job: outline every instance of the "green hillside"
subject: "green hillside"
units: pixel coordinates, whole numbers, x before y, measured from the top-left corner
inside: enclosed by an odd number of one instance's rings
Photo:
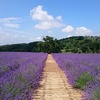
[[[65,52],[80,53],[100,53],[100,36],[75,36],[67,38],[65,38],[58,40],[52,37],[48,36],[47,36],[43,38],[43,41],[35,42],[28,43],[16,44],[6,45],[0,46],[0,51],[8,51],[12,52],[10,51],[19,52],[50,52],[48,53],[55,52]]]

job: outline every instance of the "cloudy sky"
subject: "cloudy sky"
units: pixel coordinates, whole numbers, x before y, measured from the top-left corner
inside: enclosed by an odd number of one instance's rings
[[[35,41],[39,41],[42,40],[43,37],[48,35],[54,37],[58,39],[65,38],[71,36],[88,36],[90,35],[95,36],[100,35],[100,0],[0,0],[0,45],[10,44],[23,43],[27,43]]]

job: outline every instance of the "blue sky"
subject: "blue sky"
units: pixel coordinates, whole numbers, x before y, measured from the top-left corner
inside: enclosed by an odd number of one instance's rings
[[[43,37],[48,35],[54,37],[58,39],[65,38],[71,36],[95,36],[100,35],[100,0],[0,0],[0,45],[10,44],[23,43],[27,43],[35,41],[39,41],[42,40]]]

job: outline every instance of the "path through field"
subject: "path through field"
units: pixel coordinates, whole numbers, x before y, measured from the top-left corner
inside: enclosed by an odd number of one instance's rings
[[[72,87],[68,82],[68,81],[63,71],[59,68],[57,64],[51,55],[48,55],[48,58],[47,58],[45,66],[43,72],[42,81],[40,83],[40,87],[39,85],[38,89],[35,90],[33,96],[34,100],[82,100],[82,91],[74,89]]]

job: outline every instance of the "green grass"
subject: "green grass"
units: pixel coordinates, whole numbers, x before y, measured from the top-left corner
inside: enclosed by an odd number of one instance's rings
[[[91,75],[87,72],[85,72],[81,74],[77,79],[75,85],[76,88],[83,89],[86,87],[86,83],[90,81],[94,81],[92,80],[94,79],[92,75]]]

